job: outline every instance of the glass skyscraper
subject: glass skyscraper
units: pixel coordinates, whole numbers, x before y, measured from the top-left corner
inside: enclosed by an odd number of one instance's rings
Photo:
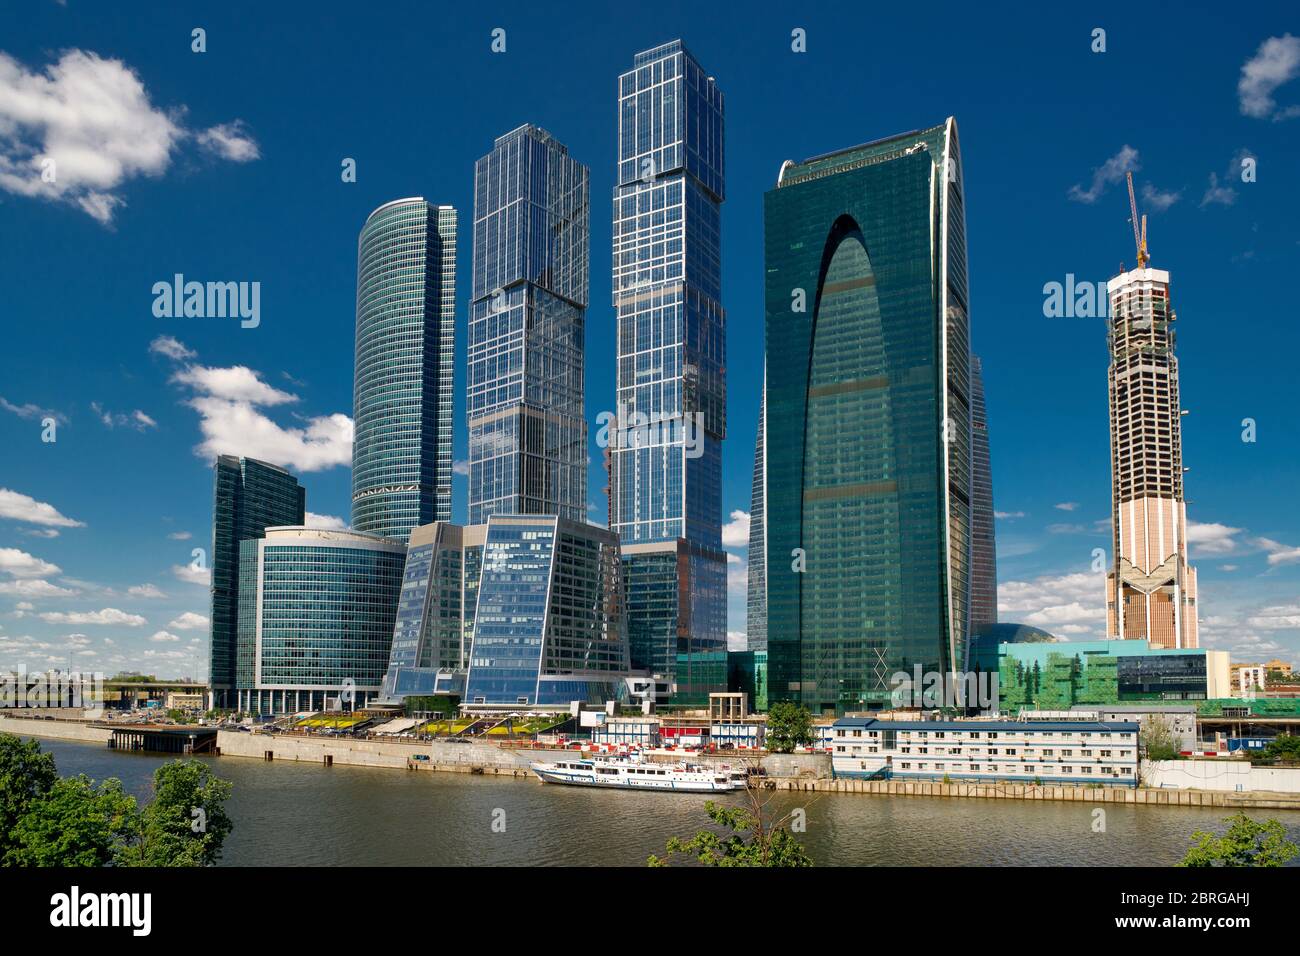
[[[605,528],[554,516],[493,516],[489,520],[483,554],[472,650],[464,700],[469,705],[566,707],[574,700],[595,704],[626,697],[627,648],[624,629],[622,570],[617,537]]]
[[[997,573],[995,521],[988,425],[981,362],[977,356],[971,355],[972,476],[971,631],[975,632],[984,626],[997,623]]]
[[[456,210],[413,198],[386,203],[370,214],[359,236],[354,399],[355,428],[352,470],[352,527],[359,531],[377,534],[405,543],[414,526],[450,519],[452,460],[452,406],[455,317]]]
[[[765,652],[767,648],[766,520],[765,506],[766,492],[765,433],[766,404],[766,381],[760,405],[752,483],[750,525],[748,544],[747,617],[747,650],[753,652]]]
[[[469,523],[482,524],[492,514],[555,514],[575,520],[586,520],[587,437],[584,404],[584,327],[589,285],[589,188],[587,168],[569,156],[567,149],[545,130],[526,124],[496,139],[492,151],[477,161],[475,172],[473,271],[468,345]]]
[[[264,538],[242,541],[240,562],[237,690],[240,709],[257,713],[284,713],[327,708],[327,699],[351,692],[353,705],[360,708],[378,693],[389,658],[403,576],[405,545],[379,535],[285,526],[269,530]]]
[[[215,706],[231,706],[230,693],[235,686],[239,603],[240,542],[262,537],[269,526],[300,525],[305,519],[305,490],[294,477],[281,467],[253,459],[220,455],[215,464],[213,536],[211,558],[211,626],[209,679]]]
[[[891,675],[900,670],[947,674],[966,669],[970,590],[971,385],[962,173],[955,120],[942,125],[782,166],[775,188],[765,195],[766,339],[766,407],[768,644],[771,698],[796,700],[819,712],[888,707]]]
[[[627,584],[629,642],[633,666],[671,677],[680,655],[726,650],[726,558],[721,549],[721,443],[725,435],[725,315],[721,302],[720,206],[724,199],[724,99],[716,83],[677,39],[637,55],[618,83],[618,162],[613,204],[613,302],[617,316],[618,363],[616,424],[610,441],[610,526],[621,539]]]

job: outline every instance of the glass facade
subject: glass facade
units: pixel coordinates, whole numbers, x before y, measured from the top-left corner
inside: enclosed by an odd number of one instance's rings
[[[747,696],[747,708],[750,713],[762,713],[767,711],[769,705],[768,696],[768,652],[751,650],[742,652],[730,652],[728,656],[728,690],[734,692],[744,692]]]
[[[918,665],[926,672],[964,671],[969,623],[971,460],[970,367],[961,172],[955,121],[782,167],[776,188],[765,195],[766,351],[781,360],[768,363],[766,385],[767,636],[773,700],[793,699],[817,711],[839,712],[889,705],[889,675]]]
[[[725,435],[725,314],[721,304],[721,204],[724,199],[723,93],[678,40],[638,54],[618,82],[618,162],[613,204],[613,302],[617,317],[618,362],[616,418],[610,445],[610,525],[623,542],[629,588],[629,628],[634,666],[671,676],[683,642],[693,651],[726,650],[725,554],[721,551],[721,443]],[[724,580],[721,593],[709,585],[689,600],[681,595],[687,573],[701,581]],[[663,573],[662,565],[672,562],[680,569],[676,582]],[[721,600],[720,608],[704,607],[705,600]]]
[[[553,516],[493,516],[489,520],[484,547],[473,643],[465,694],[467,705],[566,706],[575,699],[594,704],[626,696],[627,648],[624,633],[623,591],[617,538],[609,530]]]
[[[586,518],[587,437],[584,404],[584,340],[589,281],[589,171],[546,131],[527,124],[497,139],[491,152],[476,162],[472,290],[468,344],[469,512],[471,525],[485,522],[491,514],[556,514],[579,521]]]
[[[747,576],[747,620],[746,637],[748,651],[767,651],[767,624],[765,508],[766,486],[765,447],[766,387],[764,383],[764,395],[760,403],[752,484]]]
[[[414,526],[450,519],[452,460],[452,404],[455,320],[456,210],[414,198],[389,202],[369,216],[359,236],[354,399],[355,428],[352,469],[352,527],[405,543]]]
[[[405,546],[378,535],[300,528],[271,529],[264,539],[243,542],[240,573],[239,674],[237,684],[242,709],[278,713],[301,709],[304,694],[309,702],[353,688],[357,707],[378,692],[389,658],[403,582]]]
[[[217,706],[229,706],[229,692],[233,689],[236,675],[242,541],[262,537],[267,526],[300,525],[305,519],[305,489],[283,468],[253,459],[222,455],[216,460],[214,489],[211,595],[210,683]]]
[[[995,524],[989,438],[981,362],[977,356],[971,355],[972,476],[972,496],[971,519],[972,534],[971,563],[971,632],[975,633],[985,626],[997,623],[997,573]]]

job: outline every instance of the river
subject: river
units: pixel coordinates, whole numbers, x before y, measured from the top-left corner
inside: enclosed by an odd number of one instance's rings
[[[642,793],[544,785],[532,780],[452,773],[423,773],[225,757],[205,758],[235,789],[226,809],[236,825],[225,846],[221,865],[397,865],[641,865],[673,835],[687,837],[706,822],[703,795]],[[1080,803],[779,792],[771,795],[773,809],[804,808],[807,830],[797,835],[817,864],[846,866],[937,865],[1062,865],[1095,866],[1172,865],[1182,857],[1194,829],[1221,829],[1227,809],[1105,805],[1104,831],[1096,831],[1093,805]],[[147,801],[154,769],[170,757],[114,752],[102,745],[42,739],[41,748],[54,754],[60,774],[120,779],[128,791]],[[1281,819],[1293,841],[1300,842],[1300,811],[1258,810],[1252,817]]]

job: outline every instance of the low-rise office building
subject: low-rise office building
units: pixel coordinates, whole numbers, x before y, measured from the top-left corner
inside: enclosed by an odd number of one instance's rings
[[[832,724],[832,768],[836,777],[964,782],[1012,782],[1051,785],[1083,785],[1136,786],[1138,781],[1138,724],[1134,722],[1066,721],[882,721],[872,717],[844,717]]]

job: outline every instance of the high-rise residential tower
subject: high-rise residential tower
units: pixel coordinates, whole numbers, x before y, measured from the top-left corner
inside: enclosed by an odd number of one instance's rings
[[[766,488],[765,437],[766,399],[766,382],[760,404],[752,484],[750,522],[748,545],[747,616],[747,651],[767,651],[766,518],[765,508]]]
[[[678,655],[726,650],[726,555],[721,549],[721,443],[725,435],[725,316],[721,302],[720,208],[724,198],[723,95],[715,83],[678,39],[635,55],[632,68],[618,80],[618,162],[613,204],[613,302],[617,316],[617,417],[610,439],[610,527],[620,536],[628,590],[628,626],[632,665],[668,677],[675,672]]]
[[[236,678],[239,604],[240,542],[262,538],[268,526],[299,525],[305,520],[305,490],[294,477],[281,467],[253,459],[222,455],[215,460],[214,519],[211,559],[211,626],[209,682],[212,689],[214,706],[234,706],[233,692]]]
[[[1113,566],[1107,577],[1107,637],[1149,640],[1154,647],[1198,648],[1196,571],[1189,565],[1181,449],[1181,409],[1173,324],[1176,317],[1169,300],[1170,273],[1147,266],[1144,219],[1136,268],[1109,280],[1109,390],[1113,499]]]
[[[951,118],[941,125],[781,166],[776,187],[765,195],[766,431],[766,503],[769,693],[772,700],[797,700],[817,712],[871,709],[889,705],[892,674],[918,667],[939,676],[966,670],[970,610],[971,512],[971,383],[962,171],[956,124]]]
[[[526,124],[496,139],[492,150],[476,162],[472,282],[468,347],[469,523],[485,523],[492,514],[550,514],[586,521],[587,437],[584,404],[584,323],[589,291],[589,180],[587,167],[569,156],[567,148],[542,128]]]
[[[971,631],[975,632],[984,626],[997,623],[997,572],[995,522],[988,426],[981,360],[972,353],[971,360],[972,489],[971,524]]]
[[[355,428],[352,470],[352,527],[358,531],[377,534],[405,543],[413,526],[450,519],[452,460],[452,405],[455,322],[455,266],[457,215],[455,209],[412,198],[388,202],[370,214],[359,236],[354,397]]]

